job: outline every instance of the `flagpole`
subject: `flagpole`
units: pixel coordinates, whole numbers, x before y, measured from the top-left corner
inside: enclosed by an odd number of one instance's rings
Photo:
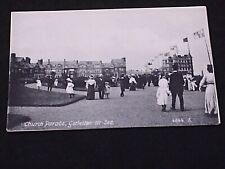
[[[211,61],[208,47],[205,36],[204,35],[204,39],[206,47],[209,60],[209,63],[212,64]]]
[[[189,41],[187,42],[188,46],[188,53],[190,56],[190,50]]]
[[[182,41],[187,43],[188,53],[190,56],[190,49],[188,37],[187,37],[183,39],[184,40]]]
[[[205,35],[204,30],[202,27],[202,32],[204,39],[206,47],[209,60],[209,63],[212,64],[211,61],[208,47]]]

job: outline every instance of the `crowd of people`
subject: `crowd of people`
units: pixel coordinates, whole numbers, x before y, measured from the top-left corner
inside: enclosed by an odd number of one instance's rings
[[[184,112],[184,101],[183,94],[184,90],[191,91],[205,91],[205,113],[209,114],[213,114],[217,113],[216,97],[214,81],[214,77],[212,65],[207,66],[208,73],[207,73],[200,79],[195,78],[190,74],[183,76],[181,72],[178,71],[178,65],[174,63],[173,68],[173,72],[169,76],[166,74],[161,74],[160,76],[154,75],[147,75],[145,74],[141,75],[137,75],[133,74],[129,75],[122,74],[117,80],[119,84],[121,90],[120,97],[124,97],[126,88],[131,91],[135,91],[138,87],[140,89],[144,89],[146,85],[150,87],[151,83],[155,86],[159,86],[156,93],[157,104],[161,106],[164,113],[168,103],[168,98],[171,94],[172,97],[171,110],[175,110],[176,100],[177,95],[180,102],[180,110]],[[109,81],[106,81],[102,74],[95,78],[92,74],[86,82],[85,80],[86,85],[87,95],[86,100],[95,100],[95,92],[98,92],[99,96],[99,99],[109,98],[111,85]],[[65,87],[66,93],[68,93],[70,98],[74,97],[75,94],[74,89],[74,85],[73,81],[69,78],[67,78]],[[58,79],[54,79],[51,75],[47,77],[47,90],[51,92],[53,86],[57,87],[59,82],[58,83]],[[39,78],[36,81],[38,90],[40,90],[42,84]]]
[[[107,98],[109,98],[110,90],[110,82],[105,80],[102,75],[100,75],[96,78],[93,77],[92,74],[86,82],[87,94],[87,99],[89,100],[91,100],[95,99],[95,95],[94,93],[96,88],[99,93],[99,97],[100,99],[104,99],[104,95]],[[125,89],[129,89],[131,91],[135,91],[137,88],[144,89],[147,83],[147,78],[145,74],[143,75],[137,75],[133,74],[129,75],[121,74],[121,75],[117,80],[117,81],[119,84],[121,91],[120,96],[123,97],[124,97],[124,95]]]
[[[166,107],[168,100],[168,96],[172,94],[172,105],[171,110],[175,110],[176,97],[178,96],[180,103],[180,110],[184,112],[184,102],[183,93],[186,86],[186,85],[190,85],[190,88],[186,89],[192,91],[194,91],[197,86],[194,82],[194,86],[189,79],[189,74],[185,80],[180,72],[178,72],[178,66],[175,64],[173,67],[173,71],[168,80],[166,78],[163,74],[160,79],[159,82],[159,87],[156,94],[157,100],[157,105],[158,103],[162,107],[162,111],[166,111]],[[215,80],[213,72],[213,68],[212,65],[207,65],[207,71],[208,71],[203,77],[199,83],[198,91],[202,91],[203,90],[202,86],[206,86],[205,93],[205,113],[210,115],[218,113],[217,108],[218,110],[216,96]]]
[[[37,89],[40,90],[43,85],[43,81],[45,81],[47,85],[47,91],[50,91],[51,92],[53,87],[58,87],[59,81],[58,79],[53,77],[53,75],[48,75],[50,76],[47,76],[45,80],[44,80],[39,77],[37,77],[36,81]]]

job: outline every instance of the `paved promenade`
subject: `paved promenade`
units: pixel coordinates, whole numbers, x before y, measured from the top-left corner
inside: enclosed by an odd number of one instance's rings
[[[184,95],[185,107],[185,111],[183,112],[179,111],[179,101],[177,97],[177,110],[173,111],[170,110],[171,97],[170,95],[167,108],[167,112],[161,112],[161,107],[156,104],[156,93],[157,87],[150,86],[143,89],[139,89],[136,91],[125,91],[125,97],[120,97],[120,87],[112,87],[109,99],[100,100],[96,91],[96,100],[84,100],[62,107],[9,107],[9,114],[18,117],[18,120],[12,121],[16,124],[10,124],[12,130],[58,130],[100,128],[137,127],[162,126],[207,125],[218,123],[218,116],[210,117],[204,114],[204,92],[192,91],[185,91]],[[65,89],[58,89],[54,88],[53,91],[58,92],[65,92]],[[86,95],[86,92],[76,91],[76,93]],[[36,87],[33,83],[27,87]],[[47,90],[44,86],[42,89]]]

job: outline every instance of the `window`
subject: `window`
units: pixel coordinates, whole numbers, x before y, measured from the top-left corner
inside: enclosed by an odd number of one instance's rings
[[[94,65],[94,68],[100,68],[100,65]]]
[[[124,68],[119,68],[119,71],[124,71]]]

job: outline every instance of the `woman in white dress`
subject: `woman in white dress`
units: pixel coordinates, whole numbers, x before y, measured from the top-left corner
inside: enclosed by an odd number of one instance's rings
[[[136,85],[137,83],[135,79],[135,75],[133,74],[132,74],[129,80],[130,87],[130,91],[135,91],[136,89]]]
[[[166,106],[168,101],[168,97],[170,94],[169,88],[168,86],[168,82],[165,76],[163,75],[161,79],[159,80],[158,84],[159,86],[157,90],[156,96],[157,100],[157,104],[162,106],[162,111],[166,111]]]
[[[110,87],[109,82],[105,82],[105,90],[104,95],[105,93],[107,100],[109,97],[110,91]]]
[[[205,74],[201,81],[199,86],[199,90],[201,90],[201,87],[205,84],[206,84],[205,97],[205,113],[208,114],[217,114],[216,97],[215,85],[215,81],[213,71],[212,65],[207,65],[207,69],[208,73]]]
[[[193,77],[191,80],[191,87],[192,91],[195,91],[197,86],[196,83],[196,81]]]
[[[40,90],[42,85],[40,78],[39,78],[35,81],[37,82],[37,86],[38,90]]]
[[[59,86],[58,85],[58,79],[55,79],[54,84],[55,87]]]
[[[70,98],[74,97],[75,93],[73,89],[74,85],[72,82],[73,81],[69,78],[65,79],[67,80],[67,84],[66,93],[68,93]]]
[[[192,75],[188,73],[186,77],[187,79],[187,83],[188,91],[192,91],[192,84],[191,83]]]

